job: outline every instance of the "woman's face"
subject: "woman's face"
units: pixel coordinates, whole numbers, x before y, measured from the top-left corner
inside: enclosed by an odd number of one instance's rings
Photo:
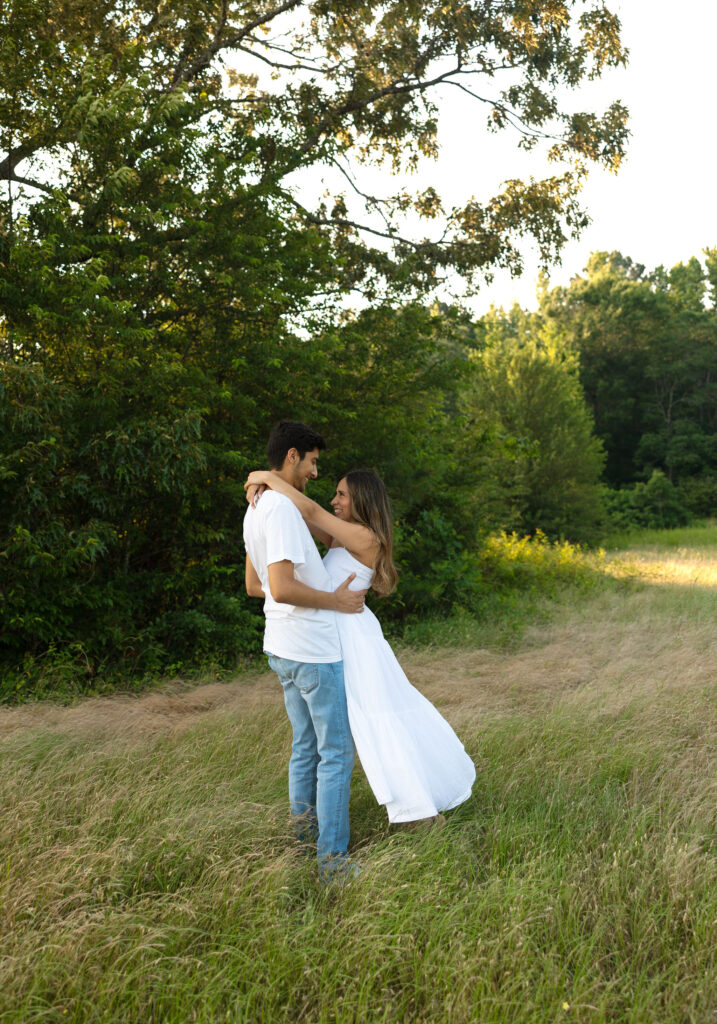
[[[336,516],[347,522],[353,522],[351,511],[351,500],[345,477],[338,483],[336,493],[331,502],[332,507]]]

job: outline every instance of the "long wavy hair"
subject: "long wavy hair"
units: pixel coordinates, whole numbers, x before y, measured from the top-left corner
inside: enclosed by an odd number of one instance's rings
[[[387,596],[395,587],[399,576],[393,561],[393,523],[390,503],[385,486],[379,475],[374,470],[358,469],[349,472],[344,476],[351,500],[351,515],[356,522],[369,528],[376,537],[379,547],[371,589],[379,596]]]

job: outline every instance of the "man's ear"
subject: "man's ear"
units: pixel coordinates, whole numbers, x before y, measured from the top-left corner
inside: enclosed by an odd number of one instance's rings
[[[298,449],[294,447],[287,451],[286,459],[290,464],[294,464],[295,462],[300,461],[299,456]]]

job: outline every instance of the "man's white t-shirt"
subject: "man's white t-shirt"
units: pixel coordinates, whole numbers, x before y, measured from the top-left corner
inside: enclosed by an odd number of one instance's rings
[[[267,489],[254,506],[250,506],[245,515],[243,529],[246,550],[261,582],[265,595],[264,611],[266,619],[264,646],[266,652],[291,660],[308,663],[328,663],[341,661],[342,655],[334,611],[306,608],[275,602],[271,595],[268,582],[268,565],[285,560],[293,562],[295,578],[313,589],[330,592],[333,588],[314,541],[296,506],[285,495]]]

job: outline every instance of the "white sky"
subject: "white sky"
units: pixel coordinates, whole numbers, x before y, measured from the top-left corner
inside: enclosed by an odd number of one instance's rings
[[[581,196],[593,221],[578,241],[566,245],[561,266],[550,271],[551,285],[567,284],[572,276],[581,272],[592,250],[618,250],[651,269],[660,264],[670,266],[700,254],[705,246],[717,246],[717,140],[715,136],[717,88],[717,3],[713,0],[612,0],[607,6],[621,17],[622,37],[630,52],[628,67],[607,74],[571,101],[579,109],[599,109],[618,97],[629,108],[631,133],[626,160],[617,176],[594,169]],[[474,191],[478,199],[487,195],[466,180],[466,167],[480,163],[480,145],[486,145],[483,133],[478,132],[472,147],[463,110],[456,108],[442,119],[440,179],[444,191],[457,199]],[[527,251],[523,276],[513,280],[508,273],[496,273],[494,280],[469,304],[476,314],[484,313],[491,303],[508,307],[514,301],[534,309],[537,260]],[[523,158],[513,150],[505,176],[520,176]]]
[[[592,220],[578,241],[566,243],[561,264],[550,268],[550,285],[563,285],[582,272],[592,251],[616,250],[651,269],[663,263],[667,268],[701,255],[704,246],[717,246],[717,57],[717,0],[607,0],[607,7],[621,18],[623,41],[630,51],[627,68],[608,71],[598,81],[585,83],[579,90],[565,93],[565,109],[603,111],[617,98],[627,106],[630,116],[627,155],[617,175],[593,168],[581,194],[581,201]],[[419,172],[404,182],[411,192],[434,185],[447,207],[462,206],[473,195],[480,203],[497,194],[504,179],[554,174],[557,168],[547,163],[537,150],[527,153],[517,148],[518,136],[507,130],[494,135],[486,130],[487,108],[454,88],[445,86],[432,98],[440,104],[438,161],[422,161]],[[506,271],[496,271],[493,282],[482,287],[478,295],[462,301],[479,317],[493,304],[508,307],[514,302],[534,309],[539,263],[534,249],[526,238],[520,246],[524,256],[524,273],[515,279]],[[386,168],[358,168],[357,182],[368,191],[383,195],[397,190],[397,180],[386,181]],[[317,174],[315,169],[296,182],[302,195],[315,198],[327,184],[347,186],[334,172]],[[414,236],[431,235],[431,223],[417,221],[410,226]]]

